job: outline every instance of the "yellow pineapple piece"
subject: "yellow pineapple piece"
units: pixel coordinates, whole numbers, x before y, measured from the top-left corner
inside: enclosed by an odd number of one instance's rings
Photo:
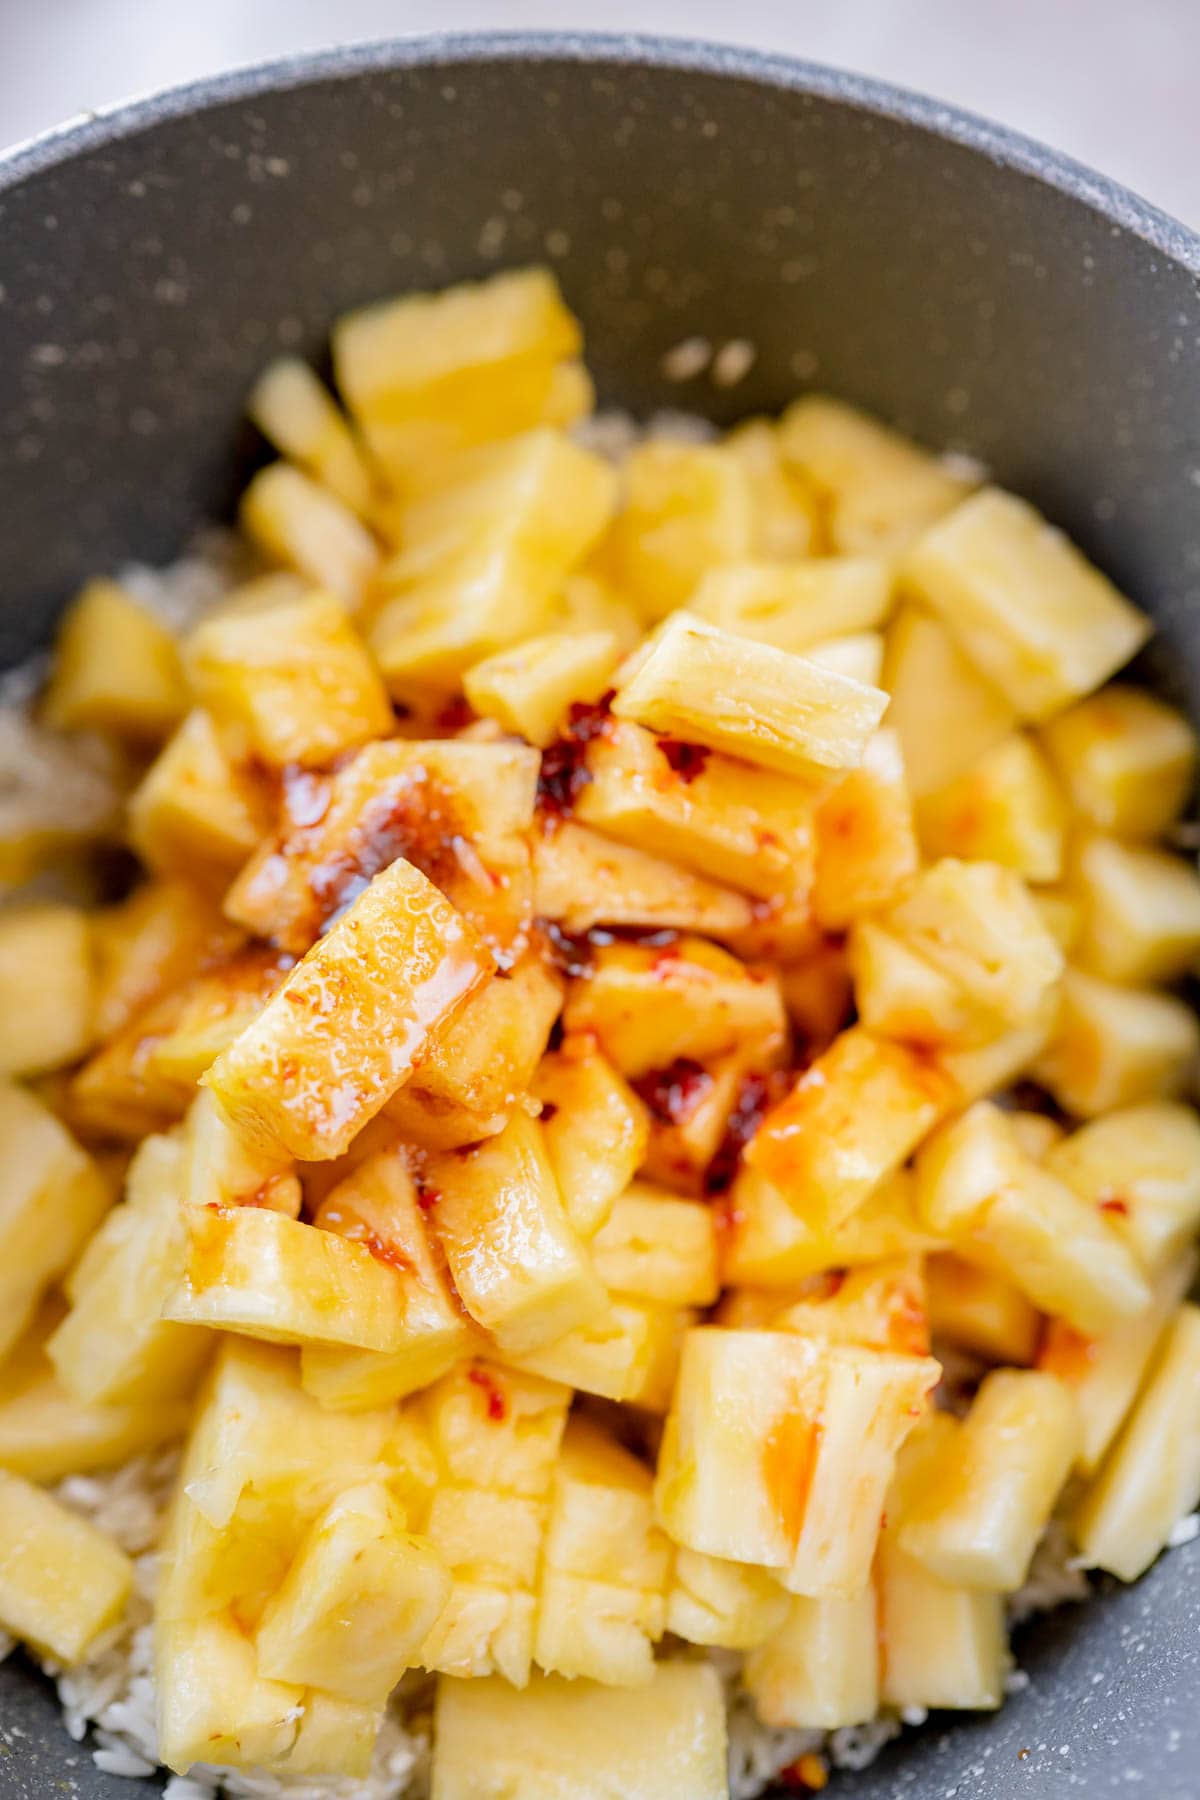
[[[235,741],[272,767],[321,766],[392,728],[392,710],[380,678],[343,608],[330,594],[315,592],[301,600],[246,614],[227,614],[201,623],[192,634],[187,647],[188,673],[199,701]]]
[[[1174,1526],[1200,1503],[1200,1437],[1195,1430],[1197,1390],[1200,1386],[1200,1309],[1187,1304],[1179,1308],[1163,1336],[1148,1381],[1110,1455],[1073,1514],[1069,1529],[1087,1566],[1105,1569],[1126,1581],[1135,1580],[1151,1564],[1167,1542]]]
[[[1083,969],[1112,981],[1143,985],[1175,981],[1194,967],[1200,954],[1200,878],[1192,862],[1154,849],[1131,846],[1097,835],[1078,844],[1068,870],[1067,887],[1080,904],[1080,932],[1072,957]]]
[[[692,745],[660,739],[636,724],[614,719],[588,746],[586,767],[589,779],[576,800],[575,815],[585,824],[646,852],[665,856],[698,872],[768,899],[782,892],[804,897],[812,880],[814,808],[818,797],[813,785]]]
[[[1012,1281],[951,1251],[929,1256],[925,1265],[930,1328],[936,1339],[948,1341],[987,1361],[1028,1367],[1037,1355],[1042,1322],[1037,1309]]]
[[[1190,1005],[1173,996],[1113,983],[1070,966],[1064,976],[1057,1020],[1045,1046],[1032,1063],[1031,1072],[1067,1111],[1083,1119],[1143,1101],[1177,1094],[1188,1084],[1200,1053],[1200,1026]]]
[[[672,1634],[693,1643],[736,1649],[751,1649],[763,1643],[779,1630],[793,1602],[770,1571],[685,1548],[676,1549],[667,1596],[666,1627]]]
[[[1180,713],[1152,694],[1135,687],[1113,684],[1052,719],[1042,728],[1041,741],[1076,810],[1100,830],[1124,839],[1149,839],[1163,834],[1180,816],[1191,790],[1197,755],[1195,731]]]
[[[183,1200],[189,1207],[258,1206],[299,1218],[303,1198],[292,1160],[282,1152],[245,1138],[234,1128],[212,1091],[200,1090],[186,1114],[180,1171]]]
[[[1008,736],[1016,723],[1015,709],[968,658],[943,623],[915,606],[902,606],[889,629],[881,684],[891,696],[887,722],[900,738],[911,792],[917,800],[940,790]]]
[[[431,1032],[483,979],[492,960],[472,930],[414,866],[400,859],[381,872],[299,964],[253,1022],[220,1055],[205,1076],[235,1124],[248,1136],[279,1142],[296,1156],[320,1161],[339,1155],[410,1073]],[[340,1077],[342,1058],[353,1053],[353,1081]]]
[[[622,589],[634,597],[648,620],[657,620],[688,601],[696,586],[714,565],[737,561],[750,555],[754,529],[751,479],[743,461],[723,446],[654,441],[635,447],[624,466],[625,500],[603,554]]]
[[[344,1490],[313,1524],[283,1582],[266,1606],[254,1640],[258,1670],[271,1679],[310,1686],[365,1705],[382,1706],[395,1683],[416,1658],[449,1595],[451,1582],[443,1563],[427,1542],[407,1532],[403,1513],[380,1481]]]
[[[143,1141],[130,1167],[126,1201],[109,1212],[89,1246],[85,1261],[72,1280],[70,1310],[48,1343],[48,1353],[64,1390],[82,1404],[139,1403],[151,1408],[190,1395],[213,1345],[206,1332],[162,1319],[162,1308],[184,1272],[187,1234],[179,1198],[184,1149],[177,1140],[151,1136]]]
[[[15,1343],[30,1322],[45,1289],[69,1267],[108,1209],[110,1195],[99,1168],[52,1113],[23,1088],[0,1080],[0,1136],[3,1176],[0,1185],[0,1358]]]
[[[1014,1592],[1024,1581],[1037,1543],[1078,1453],[1080,1427],[1073,1397],[1064,1383],[1040,1371],[1002,1369],[987,1375],[961,1428],[927,1476],[924,1493],[914,1502],[899,1532],[899,1547],[946,1583],[998,1592]]]
[[[902,754],[896,734],[886,728],[875,733],[865,746],[861,763],[825,794],[816,811],[816,860],[812,900],[814,916],[825,931],[843,930],[859,917],[888,903],[917,872],[919,856]]]
[[[751,905],[745,896],[654,855],[617,843],[588,828],[568,821],[535,837],[533,847],[535,909],[539,916],[561,925],[567,932],[582,933],[599,924],[659,927],[699,931],[722,939],[748,927],[752,919]]]
[[[519,1693],[500,1679],[438,1681],[431,1800],[505,1800],[518,1792],[524,1800],[598,1800],[605,1794],[632,1800],[727,1800],[725,1707],[717,1671],[701,1663],[669,1660],[656,1664],[649,1684],[633,1691],[587,1681],[540,1675]]]
[[[380,549],[374,537],[352,510],[328,488],[283,459],[267,466],[254,476],[243,493],[239,509],[239,522],[245,534],[271,561],[293,569],[352,609],[357,608],[380,565]]]
[[[562,1020],[568,1032],[593,1032],[605,1054],[628,1079],[686,1058],[700,1061],[729,1051],[748,1040],[778,1037],[784,1023],[782,1000],[776,981],[764,971],[749,971],[731,954],[697,937],[685,937],[660,947],[619,942],[597,948],[588,977],[569,988]]]
[[[778,428],[773,420],[754,418],[744,421],[726,435],[721,446],[743,466],[749,479],[751,506],[751,553],[762,558],[790,560],[816,555],[820,549],[820,528],[813,500],[803,484],[788,472],[780,452]]]
[[[129,802],[129,840],[147,866],[165,874],[179,874],[194,882],[221,885],[255,848],[265,825],[265,807],[261,796],[247,775],[236,768],[220,740],[211,716],[200,708],[189,713],[150,768]]]
[[[170,632],[129,593],[113,581],[95,580],[84,587],[59,626],[53,666],[43,705],[46,722],[60,731],[99,730],[151,744],[165,737],[182,718],[188,701],[178,649]]]
[[[835,1227],[807,1222],[776,1187],[753,1169],[744,1169],[738,1176],[719,1221],[722,1276],[726,1283],[746,1283],[778,1291],[826,1270],[870,1264],[886,1258],[936,1248],[940,1240],[919,1222],[915,1208],[912,1177],[903,1169],[882,1182],[857,1210]]]
[[[94,1640],[121,1617],[131,1587],[133,1571],[128,1558],[106,1534],[18,1475],[0,1469],[0,1626],[67,1667],[81,1661]]]
[[[731,563],[708,570],[687,603],[691,612],[724,630],[790,652],[805,653],[829,638],[874,630],[885,622],[891,605],[892,581],[889,567],[880,557],[825,557],[802,563],[766,562]]]
[[[903,583],[938,614],[972,659],[1025,720],[1042,721],[1101,685],[1133,656],[1149,636],[1150,624],[1072,544],[1027,503],[994,487],[978,492],[923,534],[908,550],[902,570]]]
[[[569,1222],[584,1240],[592,1239],[609,1214],[616,1197],[625,1190],[643,1159],[649,1137],[646,1108],[610,1062],[599,1052],[590,1034],[566,1035],[559,1049],[543,1057],[530,1088],[542,1107],[540,1121],[545,1149],[554,1173]]]
[[[256,383],[247,402],[248,416],[276,448],[359,516],[369,513],[374,483],[353,433],[328,390],[306,363],[295,357],[279,356],[268,365]]]
[[[950,857],[1001,864],[1030,882],[1054,882],[1062,872],[1066,808],[1062,793],[1043,755],[1028,734],[1014,733],[993,746],[943,786],[922,796],[915,813],[922,850],[928,858]]]
[[[641,615],[632,599],[622,593],[594,566],[570,573],[553,601],[548,622],[555,632],[574,634],[609,634],[616,639],[621,655],[632,653],[644,634]]]
[[[820,395],[809,395],[795,402],[784,414],[779,427],[780,448],[786,465],[797,473],[811,489],[833,548],[844,553],[885,553],[902,548],[926,525],[945,514],[969,492],[974,483],[874,418],[842,402]]]
[[[281,1765],[281,1772],[302,1776],[309,1774],[358,1779],[366,1778],[371,1770],[376,1743],[384,1718],[384,1707],[353,1702],[316,1689],[306,1689],[302,1705],[302,1715],[298,1721],[295,1740]]]
[[[90,921],[95,972],[94,1020],[97,1036],[103,1041],[122,1029],[142,1007],[168,989],[179,985],[198,967],[233,953],[241,935],[224,920],[206,892],[183,879],[151,880],[134,889],[128,898],[95,914]]]
[[[480,1488],[537,1500],[547,1498],[564,1431],[570,1394],[561,1384],[514,1372],[479,1358],[452,1371],[414,1403],[423,1419],[443,1477],[456,1486]]]
[[[954,1101],[954,1085],[932,1060],[907,1046],[876,1038],[858,1026],[843,1032],[800,1078],[788,1096],[768,1112],[746,1153],[746,1164],[776,1186],[807,1223],[831,1230],[849,1218],[904,1161]]]
[[[1061,988],[1048,989],[1042,1006],[1030,1023],[1005,1032],[988,1043],[968,1048],[942,1049],[937,1060],[944,1074],[957,1090],[959,1103],[964,1106],[974,1100],[1002,1089],[1027,1072],[1031,1072],[1036,1061],[1045,1051],[1054,1034],[1061,1009]]]
[[[559,631],[532,638],[481,661],[467,671],[463,679],[464,695],[477,713],[494,719],[505,729],[542,748],[551,743],[558,734],[572,705],[598,702],[621,656],[617,636],[605,631]]]
[[[95,989],[93,946],[90,917],[81,909],[64,903],[17,906],[0,912],[0,1075],[32,1075],[74,1062],[86,1052],[93,1041]]]
[[[1065,1129],[1057,1120],[1044,1113],[1024,1110],[1016,1110],[1009,1113],[1009,1120],[1022,1152],[1036,1162],[1043,1161],[1051,1149],[1065,1137]]]
[[[592,1256],[597,1275],[607,1288],[667,1305],[710,1306],[718,1297],[717,1240],[713,1209],[703,1202],[682,1199],[636,1181],[614,1203],[608,1219],[592,1239]]]
[[[252,1644],[228,1617],[215,1616],[157,1622],[155,1636],[156,1739],[160,1756],[167,1766],[182,1772],[195,1762],[219,1755],[226,1766],[269,1766],[284,1761],[295,1742],[305,1695],[301,1687],[269,1681],[258,1674]]]
[[[913,1356],[929,1356],[930,1328],[921,1258],[909,1256],[881,1260],[865,1267],[831,1271],[813,1291],[775,1311],[769,1322],[773,1329],[791,1331],[830,1342],[851,1344]]]
[[[1200,1121],[1190,1106],[1164,1101],[1122,1109],[1087,1124],[1050,1149],[1045,1165],[1084,1199],[1102,1211],[1112,1228],[1129,1246],[1148,1273],[1157,1274],[1193,1240],[1200,1225]]]
[[[583,1244],[569,1224],[537,1123],[518,1111],[501,1133],[463,1151],[429,1155],[422,1175],[432,1227],[441,1245],[460,1298],[468,1313],[508,1352],[531,1351],[560,1337],[602,1310],[603,1293]]]
[[[683,1193],[718,1191],[732,1180],[740,1154],[744,1131],[755,1126],[772,1093],[771,1075],[785,1060],[786,1037],[779,1032],[767,1037],[750,1038],[732,1051],[694,1066],[689,1059],[649,1073],[639,1085],[651,1112],[650,1135],[641,1173],[649,1181]]]
[[[792,1596],[784,1623],[767,1641],[747,1655],[743,1678],[761,1723],[772,1728],[799,1727],[831,1730],[866,1722],[875,1716],[879,1704],[876,1593],[869,1583],[854,1595]]]
[[[1070,894],[1062,884],[1038,887],[1031,894],[1045,926],[1066,956],[1070,956],[1078,940],[1081,927],[1081,910],[1077,898]]]
[[[887,695],[793,654],[738,636],[683,612],[667,619],[647,642],[633,673],[618,684],[613,713],[686,742],[694,742],[788,774],[810,777],[815,771],[854,768],[887,706]]]
[[[682,1333],[695,1318],[695,1313],[636,1298],[610,1293],[601,1309],[579,1326],[533,1351],[506,1354],[506,1366],[609,1400],[625,1402],[655,1412],[666,1411],[677,1366]]]
[[[878,688],[882,685],[885,645],[882,632],[860,632],[826,639],[807,648],[804,653],[810,661],[865,685]]]
[[[1132,1253],[1102,1213],[1087,1204],[1047,1166],[1038,1164],[1024,1154],[1005,1113],[982,1100],[930,1138],[917,1157],[918,1204],[928,1228],[948,1234],[957,1250],[1001,1272],[1043,1311],[1065,1318],[1083,1332],[1101,1331],[1146,1308],[1150,1290]]]
[[[852,981],[843,945],[827,938],[797,960],[786,962],[779,972],[782,991],[790,1020],[801,1041],[819,1050],[824,1049],[849,1020],[853,1006]]]

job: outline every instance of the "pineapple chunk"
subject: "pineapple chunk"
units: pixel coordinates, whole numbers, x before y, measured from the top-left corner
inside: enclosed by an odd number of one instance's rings
[[[1200,1504],[1200,1434],[1197,1430],[1197,1396],[1200,1391],[1200,1308],[1182,1305],[1165,1332],[1147,1384],[1098,1478],[1088,1489],[1071,1519],[1071,1532],[1086,1565],[1107,1570],[1126,1582],[1136,1579],[1151,1564],[1167,1542],[1175,1524]]]
[[[152,1408],[190,1395],[212,1346],[208,1333],[162,1319],[163,1306],[184,1272],[187,1234],[179,1201],[184,1149],[177,1140],[153,1136],[144,1140],[130,1165],[126,1202],[114,1208],[102,1223],[71,1283],[72,1307],[48,1343],[48,1352],[61,1384],[73,1399],[85,1405],[135,1403]]]
[[[825,640],[847,634],[871,631],[884,624],[891,605],[892,579],[885,560],[869,557],[832,557],[801,563],[746,562],[721,565],[706,572],[688,603],[690,612],[724,630],[786,651],[805,653]]]
[[[577,571],[567,577],[553,602],[548,622],[554,631],[576,634],[607,633],[616,639],[621,655],[628,655],[638,646],[643,634],[641,616],[634,602],[615,588],[594,566],[586,571]]]
[[[827,931],[843,930],[863,914],[885,905],[917,872],[919,857],[902,755],[896,734],[887,729],[876,732],[866,745],[861,763],[827,792],[816,811],[816,859],[812,902],[815,919]]]
[[[1072,858],[1067,886],[1080,903],[1080,934],[1072,955],[1083,969],[1112,981],[1144,985],[1175,981],[1195,966],[1200,950],[1200,878],[1191,862],[1150,848],[1128,846],[1113,839],[1095,836],[1083,841]]]
[[[0,1626],[67,1667],[81,1661],[94,1640],[121,1617],[133,1582],[130,1560],[106,1534],[18,1475],[0,1469]]]
[[[877,1601],[874,1588],[868,1583],[856,1595],[792,1596],[786,1619],[774,1635],[747,1656],[743,1677],[761,1723],[772,1728],[818,1728],[830,1730],[863,1723],[875,1717],[878,1707]]]
[[[169,1767],[183,1772],[194,1763],[214,1757],[231,1766],[272,1766],[284,1761],[295,1742],[305,1696],[302,1688],[270,1681],[259,1675],[252,1645],[229,1618],[215,1616],[157,1622],[155,1636],[156,1736],[160,1758]]]
[[[1024,719],[1042,721],[1097,688],[1130,659],[1150,635],[1149,621],[1060,533],[1027,503],[994,487],[979,492],[922,535],[909,549],[902,570],[903,583],[941,617],[971,658]]]
[[[589,779],[576,800],[575,814],[583,823],[638,849],[665,856],[698,872],[768,900],[781,893],[804,898],[811,884],[813,861],[813,817],[817,794],[814,786],[695,746],[659,738],[635,724],[614,720],[588,747],[586,769]]]
[[[1172,707],[1142,689],[1114,684],[1049,721],[1040,732],[1043,746],[1076,809],[1098,829],[1126,839],[1148,839],[1163,835],[1181,814],[1191,790],[1197,755],[1196,735],[1188,721]]]
[[[810,661],[870,687],[881,687],[885,648],[883,633],[877,632],[861,632],[827,639],[808,647],[804,653]]]
[[[1009,1120],[1022,1152],[1036,1162],[1043,1162],[1048,1154],[1066,1135],[1064,1128],[1057,1120],[1044,1113],[1024,1110],[1016,1110],[1009,1113]]]
[[[1056,1025],[1030,1070],[1065,1110],[1083,1119],[1154,1098],[1175,1095],[1188,1084],[1200,1055],[1200,1025],[1191,1006],[1174,996],[1114,984],[1070,966],[1065,975]]]
[[[937,1060],[945,1075],[954,1085],[962,1105],[1006,1087],[1028,1071],[1050,1042],[1060,1013],[1060,988],[1050,988],[1036,1017],[1029,1024],[1014,1028],[982,1046],[942,1051]]]
[[[933,1061],[907,1046],[882,1040],[857,1027],[845,1031],[803,1074],[790,1094],[767,1114],[746,1152],[746,1164],[774,1184],[808,1225],[831,1230],[849,1218],[887,1177],[895,1172],[954,1101],[954,1086]]]
[[[129,802],[129,840],[147,866],[165,874],[177,873],[193,881],[221,885],[254,849],[265,826],[263,801],[248,776],[236,768],[220,740],[211,716],[200,708],[189,713],[150,768]]]
[[[820,395],[809,395],[795,402],[784,414],[778,432],[784,464],[795,471],[812,490],[832,547],[844,553],[887,553],[904,547],[919,530],[954,507],[975,485],[912,442],[870,416],[842,402]]]
[[[1047,762],[1030,737],[1020,732],[1001,740],[942,787],[922,795],[915,812],[922,851],[929,858],[951,857],[1001,864],[1029,882],[1054,882],[1062,872],[1066,806]]]
[[[76,1061],[88,1050],[93,1039],[95,986],[91,922],[84,910],[65,904],[50,903],[15,907],[0,914],[0,1075],[32,1075]]]
[[[301,600],[246,614],[228,614],[205,621],[193,632],[187,647],[188,670],[196,697],[245,754],[257,756],[272,768],[322,766],[392,728],[392,711],[383,685],[343,608],[330,594],[315,592]]]
[[[1081,910],[1078,900],[1061,885],[1041,887],[1033,891],[1032,896],[1045,926],[1062,950],[1065,956],[1069,956],[1077,943],[1081,927]]]
[[[566,1035],[559,1049],[543,1057],[530,1090],[542,1106],[540,1121],[544,1142],[569,1222],[584,1240],[592,1239],[609,1215],[616,1196],[624,1191],[643,1159],[648,1141],[648,1122],[645,1107],[618,1072],[597,1049],[590,1034]]]
[[[1189,1106],[1164,1101],[1128,1108],[1089,1123],[1050,1149],[1045,1166],[1103,1213],[1114,1231],[1124,1240],[1149,1274],[1155,1275],[1178,1256],[1195,1237],[1200,1223],[1200,1121]]]
[[[828,1342],[853,1344],[913,1356],[928,1356],[931,1342],[921,1258],[909,1256],[883,1260],[857,1269],[832,1271],[824,1279],[825,1285],[776,1311],[770,1321],[772,1329],[792,1331]]]
[[[88,848],[97,841],[117,835],[124,809],[124,792],[130,773],[127,760],[111,741],[99,736],[65,737],[40,726],[27,709],[10,704],[0,711],[0,891],[6,892],[38,875],[53,858]]]
[[[182,1196],[189,1207],[249,1205],[265,1207],[298,1219],[302,1208],[302,1192],[290,1158],[277,1151],[246,1140],[233,1128],[218,1099],[208,1090],[200,1090],[186,1115],[182,1167]]]
[[[888,632],[882,683],[891,696],[887,722],[900,738],[911,792],[917,800],[940,790],[1008,736],[1016,723],[1016,714],[1002,694],[976,669],[941,622],[912,605],[901,608]]]
[[[553,1676],[538,1677],[521,1693],[499,1679],[438,1681],[431,1800],[545,1800],[701,1800],[728,1800],[725,1707],[718,1674],[705,1664],[675,1660],[656,1663],[650,1683],[634,1691]]]
[[[777,1033],[767,1038],[749,1039],[741,1046],[702,1065],[686,1059],[649,1073],[637,1085],[651,1112],[651,1129],[641,1174],[648,1180],[683,1193],[714,1193],[727,1187],[735,1174],[746,1139],[753,1132],[772,1095],[784,1090],[786,1077],[773,1084],[772,1075],[784,1060],[785,1036]]]
[[[0,1183],[0,1359],[30,1323],[44,1290],[69,1267],[106,1212],[110,1196],[99,1169],[52,1114],[26,1090],[0,1080],[0,1138],[3,1174]]]
[[[313,1216],[316,1226],[367,1247],[396,1272],[404,1344],[391,1353],[307,1345],[302,1350],[301,1366],[303,1386],[326,1406],[377,1406],[399,1398],[441,1377],[468,1351],[472,1337],[429,1241],[418,1191],[402,1150],[392,1149],[369,1156],[328,1194]]]
[[[152,880],[136,888],[128,898],[92,917],[92,944],[95,962],[95,1029],[101,1041],[121,1030],[144,1005],[185,980],[197,967],[233,954],[241,935],[224,921],[209,896],[186,880]]]
[[[819,550],[819,524],[814,506],[802,483],[788,473],[780,453],[778,429],[773,421],[754,417],[739,424],[723,439],[723,448],[743,466],[749,478],[751,494],[751,550],[755,556],[787,560],[815,555]]]
[[[621,655],[618,640],[610,631],[559,631],[532,638],[477,663],[463,675],[464,696],[479,715],[495,719],[503,728],[543,748],[557,737],[572,705],[596,703],[606,690]]]
[[[295,357],[276,357],[259,377],[247,402],[247,414],[274,447],[361,517],[370,510],[373,492],[373,480],[351,429],[327,389],[306,363]]]
[[[1035,1307],[1012,1281],[951,1251],[930,1256],[925,1265],[930,1329],[937,1340],[946,1340],[989,1362],[1028,1367],[1036,1359],[1043,1320]]]
[[[414,1403],[423,1418],[444,1479],[459,1487],[472,1487],[539,1501],[548,1496],[566,1422],[570,1391],[556,1383],[504,1369],[478,1359],[451,1372]]]
[[[991,1103],[980,1102],[931,1137],[917,1157],[918,1203],[923,1218],[931,1230],[948,1233],[958,1250],[999,1270],[1039,1308],[1088,1332],[1102,1331],[1148,1306],[1150,1291],[1133,1255],[1103,1215],[1078,1197],[1055,1173],[1024,1155],[1007,1116]]]
[[[653,1411],[665,1411],[677,1367],[682,1332],[696,1315],[635,1298],[611,1294],[602,1310],[577,1327],[536,1350],[506,1356],[508,1366],[608,1400],[625,1402]]]
[[[814,771],[850,769],[859,762],[870,734],[876,729],[888,704],[886,695],[795,655],[735,635],[682,612],[667,619],[647,643],[632,674],[620,682],[612,706],[614,714],[690,743],[694,742],[787,774],[812,777]]]
[[[744,896],[653,855],[614,842],[585,827],[569,821],[534,838],[533,851],[535,911],[539,916],[560,924],[566,932],[583,933],[597,925],[627,925],[700,931],[721,939],[748,927],[752,918],[751,904]]]
[[[59,626],[53,666],[44,702],[45,722],[62,731],[101,730],[140,742],[156,743],[179,723],[187,707],[187,693],[176,642],[165,626],[115,582],[98,580],[87,583]]]
[[[789,1018],[802,1043],[819,1053],[828,1046],[850,1019],[853,1009],[853,987],[844,947],[835,940],[826,939],[799,960],[787,962],[780,970],[780,982]]]
[[[754,1170],[744,1170],[737,1178],[720,1221],[722,1277],[728,1283],[747,1283],[777,1290],[830,1269],[870,1264],[885,1258],[935,1248],[940,1240],[920,1225],[914,1208],[912,1178],[905,1169],[883,1182],[853,1214],[834,1228],[805,1221],[781,1192]]]
[[[244,534],[272,562],[289,567],[354,610],[380,566],[380,550],[374,538],[351,509],[328,488],[282,459],[261,470],[246,487],[239,506],[239,521]]]
[[[1013,1592],[1025,1581],[1034,1550],[1079,1451],[1080,1427],[1073,1395],[1058,1379],[1037,1370],[995,1370],[984,1379],[961,1430],[952,1436],[945,1454],[928,1473],[923,1492],[908,1511],[898,1536],[899,1547],[945,1583],[996,1592]]]
[[[501,1349],[518,1353],[534,1350],[582,1324],[602,1310],[603,1293],[583,1245],[568,1222],[537,1123],[518,1111],[499,1135],[457,1152],[429,1155],[421,1181],[430,1206],[430,1221],[443,1250],[460,1298],[468,1313],[493,1336]]]
[[[255,1019],[217,1059],[204,1078],[246,1136],[279,1141],[296,1156],[319,1161],[338,1156],[414,1068],[434,1028],[483,981],[492,959],[471,929],[413,865],[399,859],[377,875],[351,907],[305,957]]]
[[[658,947],[618,942],[596,948],[588,977],[571,985],[562,1017],[568,1032],[593,1032],[604,1052],[627,1078],[635,1078],[684,1058],[700,1061],[727,1053],[747,1041],[776,1038],[785,1027],[782,1000],[776,980],[765,971],[751,971],[729,953],[700,938],[686,937]]]
[[[693,1643],[741,1650],[754,1648],[775,1635],[788,1613],[792,1600],[769,1571],[681,1547],[675,1555],[667,1598],[666,1628],[673,1634]]]
[[[723,446],[654,441],[635,447],[625,466],[626,500],[603,552],[620,586],[636,600],[648,620],[657,620],[688,601],[695,588],[713,566],[745,559],[751,551],[754,527],[751,479],[743,461]]]
[[[709,1306],[718,1298],[717,1241],[713,1210],[702,1202],[680,1199],[635,1181],[615,1202],[609,1217],[592,1240],[592,1256],[597,1275],[607,1288],[670,1306]]]
[[[451,1582],[444,1565],[428,1543],[406,1531],[404,1515],[381,1482],[370,1482],[344,1491],[313,1523],[285,1579],[264,1610],[255,1638],[258,1670],[270,1679],[310,1686],[368,1706],[382,1706],[395,1683],[416,1658],[449,1595]]]

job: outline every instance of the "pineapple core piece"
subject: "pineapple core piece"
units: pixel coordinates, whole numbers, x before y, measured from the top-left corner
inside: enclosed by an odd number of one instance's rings
[[[80,1662],[95,1639],[121,1617],[132,1583],[132,1564],[116,1543],[103,1532],[19,1475],[0,1469],[0,1626],[67,1667]]]

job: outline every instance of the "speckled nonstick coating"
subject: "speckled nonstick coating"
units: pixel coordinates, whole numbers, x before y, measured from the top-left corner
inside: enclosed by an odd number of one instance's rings
[[[1154,673],[1200,715],[1200,240],[1125,191],[1044,149],[964,114],[872,82],[781,59],[694,44],[568,36],[433,39],[306,57],[200,84],[77,124],[0,160],[0,665],[44,643],[60,604],[82,576],[130,558],[170,559],[198,521],[224,514],[257,449],[238,418],[252,375],[279,346],[320,354],[332,315],[368,298],[545,258],[583,319],[603,398],[639,409],[678,405],[728,421],[815,384],[869,405],[929,442],[969,450],[1068,529],[1161,624]],[[1128,1792],[1152,1800],[1200,1797],[1200,1544],[1170,1553],[1143,1582],[1032,1626],[1018,1641],[1031,1680],[996,1719],[936,1720],[831,1789],[869,1800],[1054,1800]],[[132,1800],[128,1783],[97,1773],[84,1747],[69,1745],[46,1687],[17,1659],[0,1668],[0,1800]],[[691,333],[755,345],[753,369],[732,391],[663,379],[662,352]]]

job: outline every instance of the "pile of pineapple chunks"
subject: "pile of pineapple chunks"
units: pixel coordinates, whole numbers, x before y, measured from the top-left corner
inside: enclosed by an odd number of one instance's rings
[[[743,1680],[765,1725],[837,1728],[901,1708],[1000,1706],[1008,1663],[1004,1608],[1057,1509],[1083,1564],[1134,1579],[1200,1497],[1200,1312],[1187,1304],[1200,1211],[1200,1123],[1188,1104],[1200,1029],[1176,985],[1200,957],[1200,878],[1164,845],[1190,794],[1197,742],[1183,717],[1135,685],[1106,685],[1147,639],[1148,621],[1026,503],[955,470],[842,403],[812,396],[709,442],[644,439],[617,469],[571,433],[594,403],[577,326],[546,272],[525,271],[348,315],[332,338],[341,408],[300,361],[268,367],[249,411],[282,455],[252,478],[240,516],[260,569],[178,642],[119,585],[93,581],[66,614],[40,716],[50,732],[101,734],[133,773],[120,834],[141,869],[128,897],[96,909],[10,898],[0,923],[0,1624],[69,1665],[123,1614],[132,1568],[118,1547],[47,1491],[56,1480],[185,1437],[154,1610],[162,1760],[355,1775],[367,1769],[389,1692],[410,1667],[437,1673],[434,1797],[637,1795],[705,1800],[726,1793],[723,1694],[706,1647],[744,1652]],[[43,815],[2,845],[9,876],[91,852]],[[980,1373],[965,1412],[938,1405],[936,1343]]]

